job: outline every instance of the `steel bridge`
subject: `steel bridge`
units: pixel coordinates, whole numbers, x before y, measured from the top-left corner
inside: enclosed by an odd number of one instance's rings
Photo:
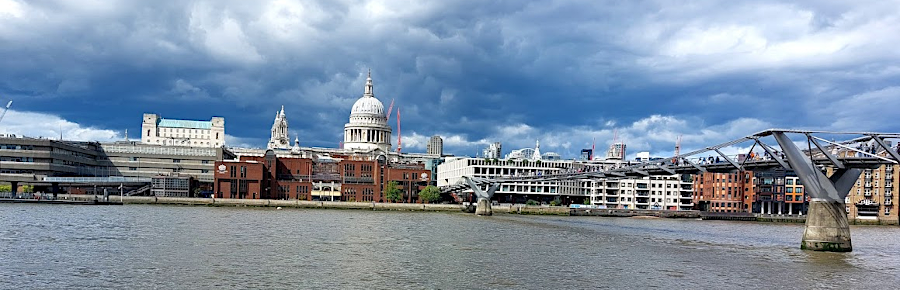
[[[458,183],[440,188],[443,193],[472,190],[478,199],[476,215],[492,215],[490,200],[501,183],[519,181],[547,181],[597,179],[604,178],[636,178],[659,175],[694,174],[709,172],[722,173],[780,168],[794,171],[803,184],[810,199],[806,224],[801,245],[803,249],[826,251],[852,251],[848,220],[845,210],[844,200],[864,169],[875,168],[887,164],[900,164],[900,145],[892,149],[888,142],[897,142],[900,137],[900,133],[854,132],[837,132],[783,129],[769,129],[741,138],[676,156],[644,162],[626,163],[620,166],[585,172],[566,172],[546,175],[487,178],[465,177]],[[829,141],[828,137],[834,138],[841,137],[842,141]]]

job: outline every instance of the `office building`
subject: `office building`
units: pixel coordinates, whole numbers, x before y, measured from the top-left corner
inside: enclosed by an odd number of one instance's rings
[[[156,114],[144,114],[143,119],[141,135],[141,140],[144,144],[153,145],[179,146],[192,147],[220,147],[225,146],[225,129],[224,118],[220,117],[213,117],[208,121],[183,120],[173,119],[165,119]]]

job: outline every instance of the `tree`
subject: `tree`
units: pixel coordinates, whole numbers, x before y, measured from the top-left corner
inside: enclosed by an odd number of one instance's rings
[[[532,206],[537,205],[538,205],[538,202],[534,200],[530,199],[528,201],[527,199],[526,205]]]
[[[441,199],[440,191],[437,187],[432,185],[429,185],[423,189],[419,194],[419,197],[424,201],[422,202],[433,203],[440,201]]]
[[[590,198],[586,198],[585,200],[584,198],[583,204],[586,205],[591,205],[591,201]]]
[[[384,186],[383,193],[384,199],[390,202],[394,202],[398,201],[402,199],[402,192],[398,185],[396,181],[391,181]]]
[[[558,206],[562,204],[562,203],[558,196],[557,198],[556,198],[550,202],[550,205],[553,206]]]

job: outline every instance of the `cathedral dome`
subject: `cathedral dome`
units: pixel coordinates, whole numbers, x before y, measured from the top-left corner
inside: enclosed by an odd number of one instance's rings
[[[375,115],[379,117],[386,117],[384,107],[382,103],[376,98],[372,96],[364,96],[356,101],[353,106],[351,112],[351,116],[358,115]]]

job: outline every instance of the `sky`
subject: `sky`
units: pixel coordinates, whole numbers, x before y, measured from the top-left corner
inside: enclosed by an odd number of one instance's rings
[[[156,113],[165,118],[207,120],[213,116],[225,117],[228,146],[265,147],[276,112],[284,105],[290,125],[291,139],[298,136],[302,146],[338,147],[353,104],[363,93],[367,69],[372,71],[376,96],[386,106],[395,102],[391,123],[396,147],[396,112],[400,110],[404,152],[423,152],[430,135],[443,136],[445,153],[474,156],[490,142],[502,142],[504,153],[540,142],[542,152],[554,151],[572,159],[584,148],[604,149],[616,138],[627,143],[629,153],[647,151],[656,156],[671,156],[678,136],[682,136],[682,152],[736,139],[771,127],[821,130],[900,132],[900,1],[552,1],[371,1],[87,0],[0,0],[0,103],[15,101],[0,124],[0,133],[92,141],[124,140],[124,130],[138,134],[143,113]]]

